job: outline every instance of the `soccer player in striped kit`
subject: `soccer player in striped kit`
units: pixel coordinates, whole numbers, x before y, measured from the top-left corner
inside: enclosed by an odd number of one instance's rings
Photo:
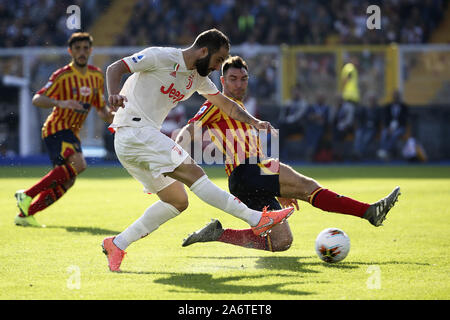
[[[14,219],[15,225],[41,227],[33,215],[43,210],[61,198],[73,185],[77,176],[86,169],[86,162],[82,152],[79,134],[81,128],[91,108],[94,107],[100,117],[106,122],[111,123],[113,119],[113,115],[105,103],[104,96],[104,78],[100,69],[87,63],[92,50],[93,37],[88,33],[80,32],[71,35],[68,41],[68,51],[73,59],[69,64],[55,71],[50,77],[46,85],[35,94],[32,101],[34,105],[43,108],[54,108],[42,127],[42,137],[47,147],[50,159],[54,168],[35,184],[27,189],[17,191],[15,195],[20,212]]]
[[[313,206],[322,210],[364,218],[377,227],[381,225],[388,212],[395,203],[400,193],[400,188],[396,187],[388,196],[373,204],[364,203],[336,193],[323,187],[313,179],[299,173],[289,166],[276,159],[266,157],[262,152],[261,142],[253,127],[226,115],[210,101],[206,101],[197,113],[179,133],[176,139],[177,143],[186,149],[195,133],[195,124],[207,128],[218,150],[225,154],[225,170],[228,176],[228,180],[230,193],[237,197],[251,209],[260,210],[265,206],[269,205],[271,210],[277,210],[284,206],[294,206],[298,209],[297,199],[308,202]],[[271,251],[283,251],[289,249],[293,238],[288,222],[274,226],[266,237],[257,237],[248,229],[223,229],[219,220],[214,219],[203,228],[189,235],[183,242],[183,247],[199,242],[217,241],[250,248]],[[245,109],[243,101],[247,92],[248,80],[248,67],[245,61],[238,56],[228,58],[223,64],[221,81],[223,88],[223,94],[236,102]]]

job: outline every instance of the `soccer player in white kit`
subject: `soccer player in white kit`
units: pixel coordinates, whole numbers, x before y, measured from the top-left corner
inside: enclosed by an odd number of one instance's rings
[[[142,216],[117,236],[105,238],[102,244],[111,271],[120,271],[120,266],[125,254],[125,249],[133,242],[145,237],[170,219],[175,217],[188,207],[188,198],[184,184],[203,201],[247,222],[252,228],[255,234],[263,236],[275,225],[282,222],[293,213],[292,207],[276,211],[257,211],[250,209],[237,198],[213,184],[202,169],[195,162],[184,149],[160,131],[161,125],[169,112],[180,101],[188,99],[194,92],[198,92],[232,118],[253,125],[256,129],[265,130],[273,129],[269,122],[257,120],[233,101],[224,96],[207,76],[211,71],[220,70],[222,64],[228,56],[230,46],[228,38],[217,29],[211,29],[200,34],[190,48],[184,49],[165,47],[150,47],[133,55],[114,62],[107,69],[106,75],[110,106],[117,111],[110,127],[115,131],[115,150],[119,160],[131,175],[143,184],[144,192],[157,194],[160,200],[148,207]],[[126,81],[120,90],[120,83],[122,76],[127,73],[133,73]]]

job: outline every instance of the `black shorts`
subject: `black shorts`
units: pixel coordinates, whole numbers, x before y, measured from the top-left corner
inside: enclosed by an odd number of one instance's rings
[[[76,136],[71,130],[62,130],[44,138],[44,139],[51,162],[55,166],[59,165],[63,165],[66,161],[68,157],[77,152],[82,152],[80,140]]]
[[[256,164],[241,164],[233,170],[228,180],[228,182],[230,193],[237,197],[250,208],[254,210],[262,211],[264,206],[269,206],[269,210],[278,210],[282,208],[276,198],[280,196],[279,174],[271,174],[263,173],[260,167]]]

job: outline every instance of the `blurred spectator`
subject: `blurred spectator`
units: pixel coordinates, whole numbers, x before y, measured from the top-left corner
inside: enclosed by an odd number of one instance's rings
[[[257,65],[252,66],[254,77],[251,77],[250,80],[256,80],[256,82],[249,84],[251,92],[254,92],[258,99],[265,100],[275,100],[276,89],[277,73],[276,59],[271,55],[261,55],[261,59],[259,60]]]
[[[278,126],[279,130],[279,135],[280,151],[283,152],[287,138],[292,135],[304,135],[305,117],[308,110],[308,105],[307,101],[303,98],[300,86],[296,85],[292,90],[292,100],[288,102],[286,107],[281,108]]]
[[[254,34],[251,34],[248,39],[241,46],[242,56],[246,58],[244,59],[249,59],[253,58],[257,55],[259,50],[261,49],[261,45],[260,44],[256,42],[256,38]]]
[[[370,148],[374,144],[376,136],[380,127],[381,121],[381,111],[377,101],[377,97],[375,95],[371,95],[369,99],[369,103],[367,107],[364,106],[357,108],[355,120],[355,126],[354,149],[353,148],[355,160],[359,160],[366,159],[369,154]]]
[[[355,105],[342,101],[338,106],[335,116],[334,126],[334,130],[335,134],[334,135],[335,139],[339,141],[344,139],[348,134],[353,132],[354,127]]]
[[[175,138],[178,133],[178,130],[186,124],[186,114],[184,105],[180,104],[173,109],[171,109],[168,115],[163,123],[161,128],[161,132],[173,139]]]
[[[401,94],[398,90],[393,93],[393,101],[384,108],[384,122],[381,135],[380,148],[377,152],[378,157],[383,160],[388,160],[399,151],[396,148],[399,141],[405,134],[407,129],[409,113],[408,107],[402,100]]]
[[[426,162],[428,158],[424,148],[422,144],[415,138],[413,137],[409,137],[406,141],[402,149],[402,155],[404,159],[410,162]]]
[[[359,61],[356,56],[351,56],[349,60],[343,67],[341,73],[342,98],[343,98],[345,104],[352,104],[354,109],[358,105],[360,101],[360,97],[358,77],[358,69]]]
[[[19,153],[19,134],[18,130],[19,122],[18,114],[11,105],[5,103],[0,105],[2,109],[0,113],[0,157],[8,157],[13,156]]]
[[[324,133],[327,126],[329,116],[330,108],[325,102],[325,96],[323,93],[319,93],[317,97],[317,101],[313,104],[308,107],[306,114],[306,128],[305,132],[306,152],[306,156],[308,160],[313,160],[315,155],[318,150],[319,144],[322,138]]]
[[[333,131],[333,152],[335,160],[339,161],[347,159],[351,155],[352,151],[352,143],[354,131],[355,111],[355,105],[347,102],[340,98],[334,115],[332,133]]]
[[[209,11],[212,15],[214,19],[214,21],[218,22],[222,21],[222,20],[228,11],[229,9],[229,5],[225,1],[219,0],[213,0],[211,4],[209,6]]]

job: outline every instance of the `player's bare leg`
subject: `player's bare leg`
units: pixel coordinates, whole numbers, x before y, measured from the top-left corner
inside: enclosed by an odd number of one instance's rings
[[[291,246],[293,241],[293,236],[289,225],[287,221],[285,223],[277,225],[272,228],[271,232],[268,236],[268,246],[267,250],[275,252],[284,251],[288,250]]]
[[[289,166],[280,162],[280,173],[279,177],[280,185],[280,193],[282,197],[287,198],[292,198],[301,200],[305,201],[309,201],[309,197],[313,191],[320,187],[317,181],[313,179],[303,175],[299,173]]]
[[[180,165],[172,172],[166,175],[185,184],[203,201],[232,215],[245,221],[251,226],[254,233],[258,235],[266,235],[269,230],[277,224],[285,221],[293,212],[293,208],[288,208],[281,210],[268,212],[265,208],[262,212],[250,209],[237,198],[225,191],[219,188],[211,182],[201,167],[198,166],[193,159],[190,157]]]
[[[79,152],[75,152],[74,154],[70,155],[67,159],[67,163],[71,164],[75,169],[77,173],[78,174],[79,174],[84,171],[87,167],[87,164],[84,156],[83,153]]]
[[[385,218],[388,212],[394,205],[400,194],[400,188],[396,187],[388,196],[372,204],[365,203],[337,194],[330,190],[323,188],[313,179],[305,176],[297,172],[289,166],[280,163],[280,192],[282,197],[293,198],[309,202],[313,206],[326,211],[351,215],[363,218],[369,221],[373,226],[380,226]]]
[[[159,192],[157,194],[161,201],[168,203],[175,207],[178,211],[182,212],[187,209],[189,202],[187,193],[185,189],[184,184],[178,181],[176,181]]]

